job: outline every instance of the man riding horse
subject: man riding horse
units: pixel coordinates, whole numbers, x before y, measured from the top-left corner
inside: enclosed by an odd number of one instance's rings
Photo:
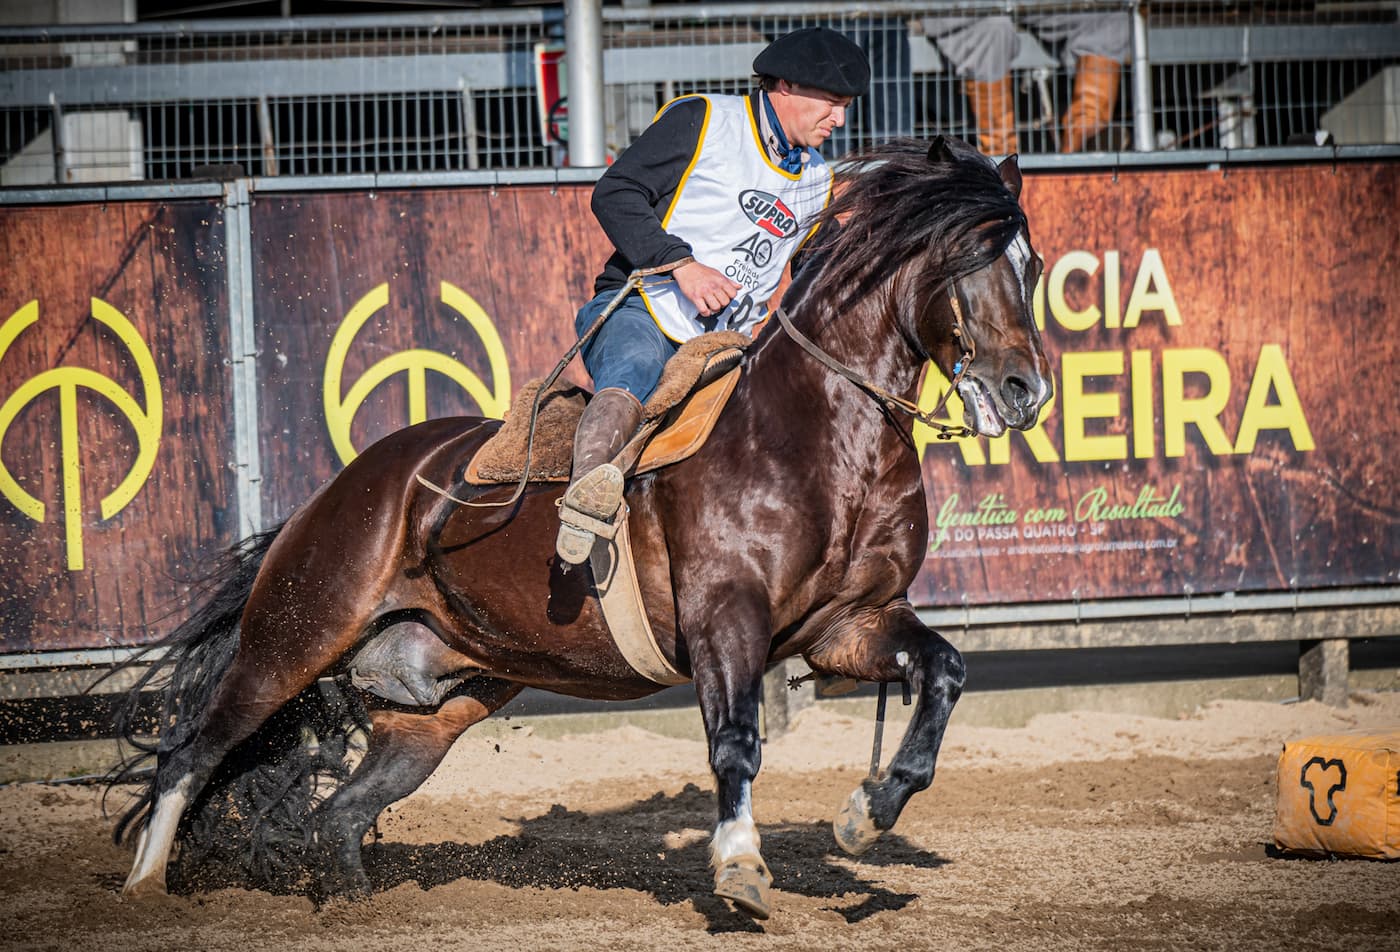
[[[777,289],[786,266],[813,235],[813,221],[831,199],[832,173],[816,150],[845,120],[846,108],[869,88],[870,66],[863,51],[844,35],[823,27],[801,29],[773,40],[752,62],[759,86],[748,96],[687,96],[673,101],[599,179],[590,206],[615,249],[594,284],[595,297],[579,310],[575,326],[581,338],[635,270],[671,267],[668,276],[629,294],[583,347],[581,355],[597,389],[576,428],[571,485],[564,496],[556,549],[562,560],[575,565],[588,559],[593,543],[590,520],[612,520],[622,502],[625,476],[611,461],[642,422],[642,404],[655,389],[666,362],[687,339],[719,328],[747,332],[767,316],[766,302]],[[589,518],[571,522],[573,512]]]

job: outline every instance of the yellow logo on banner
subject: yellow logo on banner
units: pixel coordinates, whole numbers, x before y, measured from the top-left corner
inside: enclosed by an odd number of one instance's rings
[[[415,348],[395,353],[373,364],[342,397],[343,365],[357,334],[373,315],[388,304],[388,282],[382,283],[363,296],[351,309],[334,336],[326,362],[323,386],[323,401],[330,437],[342,464],[349,464],[358,454],[350,435],[353,418],[369,395],[386,380],[399,372],[407,375],[410,425],[427,420],[426,381],[428,370],[437,371],[460,385],[476,403],[485,417],[502,418],[509,404],[511,390],[509,369],[504,347],[492,322],[480,305],[466,292],[444,280],[440,286],[441,300],[468,321],[486,348],[493,386],[489,388],[475,373],[454,358],[436,351]]]
[[[88,368],[60,367],[43,372],[22,383],[0,403],[0,447],[9,428],[20,412],[46,390],[57,389],[59,396],[59,425],[61,436],[62,491],[68,569],[77,571],[84,568],[81,480],[77,417],[77,388],[86,387],[106,398],[132,425],[138,440],[136,460],[118,486],[100,501],[101,519],[110,519],[130,503],[150,475],[158,451],[163,419],[163,406],[157,369],[150,351],[133,325],[117,309],[97,298],[91,298],[91,316],[114,333],[132,355],[141,378],[145,401],[144,409],[113,380]],[[0,493],[28,518],[41,523],[46,519],[46,505],[21,487],[0,460]],[[0,325],[0,361],[20,334],[39,320],[38,299],[23,306]]]

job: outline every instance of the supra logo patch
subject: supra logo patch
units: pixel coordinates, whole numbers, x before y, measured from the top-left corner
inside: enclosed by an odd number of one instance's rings
[[[738,200],[741,208],[748,218],[761,228],[779,238],[789,238],[796,233],[798,225],[795,215],[780,199],[770,193],[756,189],[748,189],[741,193]]]
[[[1309,807],[1315,821],[1322,826],[1330,826],[1335,820],[1339,810],[1332,799],[1335,793],[1345,790],[1346,784],[1346,768],[1344,762],[1339,759],[1326,760],[1319,756],[1310,759],[1303,765],[1300,776],[1300,786],[1309,790]],[[1328,813],[1325,818],[1319,813],[1318,802],[1320,792],[1324,793]]]

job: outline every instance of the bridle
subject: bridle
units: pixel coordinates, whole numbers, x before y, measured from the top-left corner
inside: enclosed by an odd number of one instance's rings
[[[977,435],[976,431],[964,425],[950,425],[934,418],[944,410],[947,402],[965,376],[976,354],[976,347],[965,327],[960,289],[957,279],[950,279],[946,284],[949,304],[953,315],[952,334],[960,349],[960,355],[953,368],[953,378],[935,406],[930,411],[922,411],[918,405],[883,389],[827,353],[797,329],[781,306],[775,310],[780,326],[795,342],[825,366],[852,382],[889,410],[907,413],[934,431],[937,438],[943,440]]]

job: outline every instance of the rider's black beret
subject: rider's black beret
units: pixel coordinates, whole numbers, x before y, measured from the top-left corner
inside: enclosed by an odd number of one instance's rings
[[[753,62],[753,71],[759,76],[769,76],[843,96],[860,96],[868,90],[871,70],[867,56],[857,44],[841,33],[825,27],[812,27],[797,30],[777,38],[762,51]]]

